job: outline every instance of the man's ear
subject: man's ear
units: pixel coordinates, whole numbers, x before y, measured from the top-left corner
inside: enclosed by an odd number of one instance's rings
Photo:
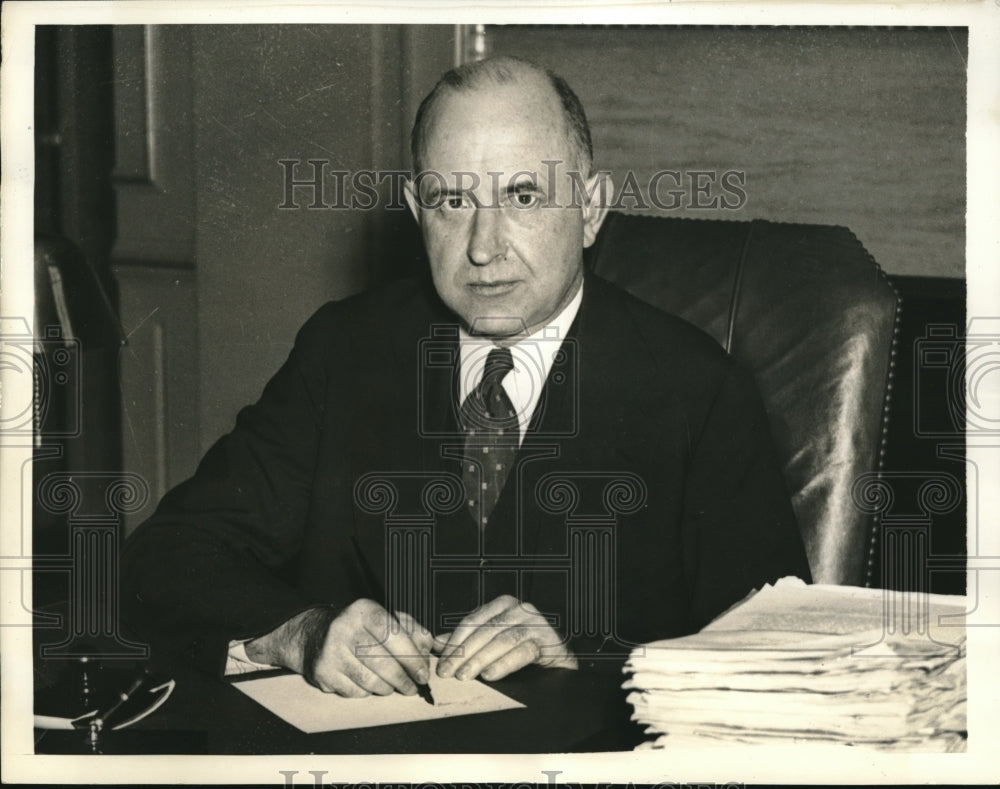
[[[608,211],[608,203],[613,192],[613,182],[608,172],[598,171],[586,180],[584,193],[588,198],[582,207],[584,223],[583,229],[584,233],[583,244],[584,248],[590,247],[594,242]]]
[[[419,226],[421,222],[420,215],[420,207],[418,199],[414,192],[414,185],[412,180],[404,180],[403,185],[403,189],[404,197],[411,213]]]

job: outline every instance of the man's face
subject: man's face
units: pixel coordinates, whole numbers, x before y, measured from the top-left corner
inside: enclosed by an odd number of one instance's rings
[[[531,74],[520,81],[477,90],[449,91],[439,98],[429,123],[423,166],[430,174],[407,186],[407,200],[421,227],[435,287],[443,301],[475,333],[499,337],[535,330],[556,316],[574,296],[582,280],[582,249],[592,244],[605,214],[595,180],[580,172],[575,191],[569,173],[579,168],[556,94],[548,84]],[[588,202],[585,195],[593,190],[593,199]]]

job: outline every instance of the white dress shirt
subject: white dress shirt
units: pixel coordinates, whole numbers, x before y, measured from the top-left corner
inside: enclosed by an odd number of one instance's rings
[[[532,334],[518,339],[510,345],[514,368],[502,379],[502,384],[518,416],[520,433],[518,443],[522,442],[554,360],[579,310],[582,301],[583,289],[582,282],[575,296],[551,322]],[[489,337],[471,335],[462,327],[460,331],[459,386],[460,403],[464,401],[481,380],[488,354],[496,345]],[[246,655],[245,640],[230,641],[225,675],[246,673],[276,667],[254,662]]]
[[[532,334],[518,339],[510,347],[514,367],[502,380],[502,385],[518,415],[520,433],[518,442],[522,442],[554,360],[578,312],[582,299],[582,284],[573,298],[551,322]],[[459,398],[462,403],[481,381],[488,354],[496,345],[490,337],[470,335],[463,327],[460,332]]]

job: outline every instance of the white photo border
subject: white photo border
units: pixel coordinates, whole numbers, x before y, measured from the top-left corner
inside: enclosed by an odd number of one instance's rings
[[[816,782],[991,782],[997,779],[996,743],[1000,740],[1000,628],[1000,535],[996,488],[983,484],[969,504],[970,571],[968,753],[951,755],[878,753],[857,749],[815,750],[803,747],[723,747],[682,754],[652,751],[605,754],[480,755],[284,756],[35,756],[31,734],[31,616],[22,604],[22,572],[0,572],[0,669],[2,676],[3,781],[38,783],[284,783],[283,771],[296,770],[295,785],[314,785],[310,770],[326,771],[323,782],[521,781],[545,786],[554,772],[559,782],[802,782],[804,777]],[[2,233],[0,237],[0,316],[32,315],[33,80],[34,26],[49,24],[387,23],[516,24],[646,24],[967,26],[968,30],[967,245],[968,317],[996,318],[1000,309],[1000,40],[1000,1],[919,3],[641,3],[405,3],[376,5],[250,2],[136,2],[8,2],[2,8]],[[19,557],[22,519],[31,515],[24,505],[22,466],[31,460],[31,446],[0,445],[0,499],[3,503],[0,549],[4,570],[17,570],[7,557]],[[968,458],[978,469],[979,480],[1000,479],[999,441],[968,435]],[[22,400],[14,380],[2,380],[7,402]],[[985,391],[994,417],[1000,408],[1000,391]]]

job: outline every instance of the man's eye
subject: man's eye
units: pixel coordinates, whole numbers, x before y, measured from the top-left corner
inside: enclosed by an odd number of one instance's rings
[[[463,195],[451,195],[444,199],[441,206],[442,210],[447,211],[456,211],[472,207],[472,202],[468,197]]]
[[[517,191],[512,194],[511,199],[514,207],[521,208],[528,208],[532,207],[539,201],[539,197],[535,191]]]

